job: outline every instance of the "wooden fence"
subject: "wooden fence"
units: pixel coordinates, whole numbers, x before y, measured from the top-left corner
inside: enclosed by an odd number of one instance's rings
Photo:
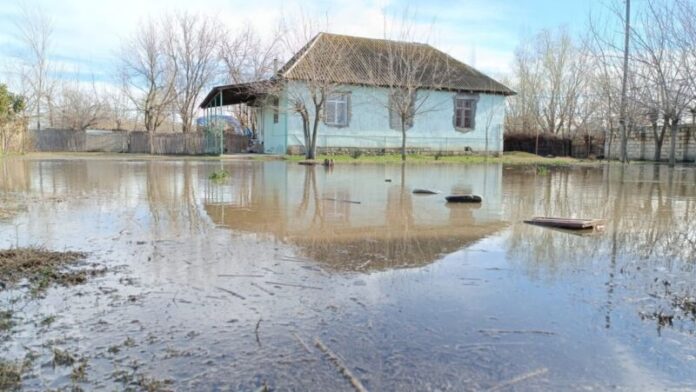
[[[29,138],[29,150],[44,152],[104,152],[127,153],[151,153],[161,155],[220,155],[220,136],[210,133],[203,132],[191,133],[162,133],[153,135],[151,149],[150,136],[147,132],[78,131],[58,129],[51,129],[39,131],[30,131]],[[249,137],[230,133],[224,133],[223,138],[224,153],[235,153],[246,152],[249,144]]]
[[[599,157],[603,157],[604,153],[604,137],[601,135],[585,135],[572,138],[564,138],[554,135],[546,135],[542,134],[538,135],[516,134],[506,134],[504,137],[504,151],[520,151],[534,153],[543,156],[570,156],[578,158]]]

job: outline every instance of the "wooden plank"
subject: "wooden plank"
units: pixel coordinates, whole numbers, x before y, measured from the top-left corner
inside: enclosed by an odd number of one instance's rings
[[[604,225],[604,220],[600,219],[584,219],[566,218],[544,217],[536,217],[524,221],[525,223],[548,227],[560,228],[574,230],[585,230],[597,228]]]

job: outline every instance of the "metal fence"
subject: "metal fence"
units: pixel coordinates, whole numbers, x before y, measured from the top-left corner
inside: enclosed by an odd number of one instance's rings
[[[218,155],[222,153],[235,153],[247,151],[249,143],[249,138],[245,136],[229,133],[222,134],[209,132],[154,134],[151,141],[150,133],[144,132],[124,132],[91,130],[83,131],[76,131],[61,129],[49,129],[40,131],[32,130],[29,134],[29,149],[41,152],[102,152],[125,153],[148,153],[166,155]]]
[[[504,151],[519,151],[533,153],[543,156],[570,156],[578,158],[587,158],[592,156],[599,157],[604,156],[604,136],[600,134],[579,136],[572,138],[563,138],[556,135],[552,135],[542,134],[538,135],[516,134],[506,134],[504,138]]]
[[[449,153],[454,154],[471,152],[480,153],[484,152],[495,153],[502,151],[502,141],[496,134],[491,134],[487,141],[485,137],[462,136],[456,137],[443,137],[412,135],[406,134],[406,148],[409,153]],[[391,136],[387,136],[351,134],[330,134],[318,135],[317,142],[317,149],[321,152],[327,152],[344,153],[359,150],[363,152],[395,152],[400,151],[402,143],[402,137],[397,131]],[[304,141],[302,137],[295,135],[290,135],[287,148],[292,155],[304,152]]]

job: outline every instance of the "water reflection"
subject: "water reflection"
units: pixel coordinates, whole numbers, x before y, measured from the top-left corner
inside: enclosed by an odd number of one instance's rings
[[[686,298],[695,298],[695,286],[690,281],[696,274],[696,231],[691,220],[696,208],[696,186],[691,180],[693,170],[683,169],[675,172],[659,166],[639,165],[630,167],[610,166],[599,169],[581,169],[555,172],[543,178],[536,178],[532,186],[520,176],[505,176],[506,193],[525,195],[505,207],[510,209],[507,214],[515,221],[531,215],[564,216],[608,219],[606,232],[585,237],[575,236],[556,231],[520,224],[512,225],[507,246],[510,262],[518,263],[532,276],[560,279],[564,275],[584,276],[578,271],[604,274],[605,299],[604,306],[604,328],[612,327],[612,311],[617,301],[638,300],[645,294],[659,300],[641,308],[640,313],[652,318],[662,314],[676,315],[679,329],[693,333],[695,316],[690,307],[684,311],[672,305]],[[629,291],[622,291],[623,298],[617,298],[616,285],[628,287]]]
[[[416,168],[390,168],[386,176],[373,175],[374,168],[352,168],[348,171],[337,169],[330,171],[321,168],[298,166],[280,170],[269,165],[252,167],[232,175],[231,183],[264,183],[263,188],[252,188],[250,198],[232,197],[236,201],[225,203],[217,202],[216,197],[204,200],[206,210],[215,224],[234,230],[266,234],[277,240],[296,245],[304,256],[340,270],[378,270],[424,265],[506,227],[499,214],[500,204],[501,166],[471,168],[465,176],[429,178],[427,172]],[[456,189],[476,189],[484,192],[485,203],[483,208],[460,205],[446,207],[442,196],[412,195],[412,189],[426,183],[431,188],[447,189],[453,181]],[[229,190],[247,195],[247,190],[240,186]],[[484,187],[483,178],[494,178]],[[384,177],[396,177],[390,182],[386,182]]]

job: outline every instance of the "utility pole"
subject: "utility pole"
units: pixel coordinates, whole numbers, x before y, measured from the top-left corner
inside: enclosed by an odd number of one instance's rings
[[[627,152],[627,142],[626,111],[627,80],[628,74],[629,41],[630,33],[630,0],[625,0],[626,6],[624,48],[623,75],[620,108],[620,118],[619,120],[621,128],[621,160],[624,164],[628,161]]]

